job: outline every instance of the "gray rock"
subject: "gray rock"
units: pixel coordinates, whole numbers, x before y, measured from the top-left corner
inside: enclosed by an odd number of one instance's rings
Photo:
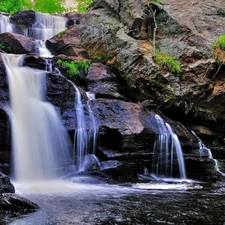
[[[8,177],[2,173],[0,171],[0,194],[5,193],[13,193],[15,192],[15,188],[14,187],[10,181],[9,177]]]

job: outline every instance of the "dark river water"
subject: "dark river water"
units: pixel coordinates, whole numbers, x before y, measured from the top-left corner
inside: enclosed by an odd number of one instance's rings
[[[76,178],[72,181],[54,181],[41,183],[23,184],[15,184],[17,193],[39,204],[41,209],[34,213],[12,219],[13,218],[6,218],[0,224],[21,225],[59,225],[76,224],[81,225],[85,224],[96,225],[121,225],[174,224],[217,224],[215,225],[225,224],[225,184],[216,185],[197,183],[166,183],[158,182],[143,184],[137,184],[128,186],[124,186],[101,184],[87,184],[85,177],[82,181]]]

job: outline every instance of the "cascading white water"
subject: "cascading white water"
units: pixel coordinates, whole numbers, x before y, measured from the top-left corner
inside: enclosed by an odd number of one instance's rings
[[[13,32],[13,27],[11,23],[10,22],[9,16],[7,16],[0,14],[0,33],[9,32]]]
[[[45,41],[41,40],[37,40],[36,43],[37,43],[38,53],[41,57],[50,58],[54,57],[53,56],[49,50],[48,50],[46,46]]]
[[[35,22],[29,32],[29,35],[38,40],[46,40],[51,38],[58,33],[66,29],[66,18],[64,17],[49,15],[51,14],[40,13],[36,12],[38,13],[35,13]]]
[[[215,168],[217,172],[221,174],[223,176],[225,176],[225,173],[221,172],[219,168],[218,161],[215,159],[214,159],[211,151],[209,147],[208,149],[199,137],[198,137],[194,131],[192,131],[192,132],[197,139],[198,141],[199,149],[200,157],[202,158],[206,157],[211,159],[213,160],[215,164]]]
[[[178,166],[179,174],[179,178],[182,179],[186,179],[186,175],[184,162],[182,150],[179,140],[177,136],[173,131],[170,125],[164,122],[164,121],[159,115],[155,115],[155,118],[158,125],[159,131],[159,133],[154,143],[153,151],[154,153],[152,161],[152,173],[158,177],[169,178],[174,178],[174,170],[176,165]]]
[[[80,172],[85,170],[85,163],[86,165],[88,159],[88,155],[95,155],[95,151],[97,144],[98,129],[95,124],[93,128],[88,130],[87,130],[86,126],[84,110],[81,97],[81,94],[79,90],[76,86],[74,86],[76,91],[75,94],[76,94],[75,98],[76,98],[75,104],[75,108],[77,124],[77,129],[75,130],[74,141],[74,156],[76,160],[77,171]],[[89,104],[89,113],[92,119],[92,124],[94,120],[93,115]],[[98,162],[97,158],[95,156],[91,157],[97,162]]]
[[[10,95],[10,99],[9,114],[11,119],[12,127],[13,162],[14,178],[19,181],[30,181],[56,178],[59,174],[63,172],[71,159],[69,151],[69,144],[70,142],[66,131],[62,125],[58,114],[53,106],[44,100],[45,96],[45,73],[26,67],[22,67],[23,61],[23,55],[11,55],[1,54],[6,67],[9,85]]]

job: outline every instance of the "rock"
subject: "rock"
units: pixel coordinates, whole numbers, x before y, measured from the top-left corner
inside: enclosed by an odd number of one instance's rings
[[[35,12],[31,10],[23,10],[25,11],[20,11],[15,13],[10,17],[10,21],[14,26],[14,33],[25,34],[23,33],[29,32],[29,28],[35,23]]]
[[[0,194],[0,210],[9,211],[25,211],[26,209],[26,213],[32,212],[40,208],[39,207],[37,204],[36,204],[26,199],[15,194],[4,193],[6,194]]]
[[[82,167],[81,166],[80,171],[87,171],[92,172],[98,170],[99,170],[99,164],[100,164],[96,156],[92,154],[89,154],[85,156],[81,163]]]
[[[85,84],[86,85],[89,92],[94,93],[97,98],[104,98],[125,99],[121,96],[119,87],[120,87],[116,80],[116,76],[111,70],[109,67],[103,64],[99,63],[92,63],[89,68],[87,76],[86,75],[83,79]]]
[[[0,150],[1,148],[0,155],[1,160],[0,163],[0,170],[7,174],[9,174],[10,150],[11,148],[11,139],[10,124],[10,120],[6,112],[9,102],[9,95],[8,84],[5,67],[4,66],[1,57],[0,59],[0,138]]]
[[[15,189],[13,185],[11,184],[10,180],[7,176],[0,172],[0,194],[5,193],[14,193],[15,191]]]
[[[212,57],[212,45],[218,36],[225,33],[222,23],[215,25],[220,21],[224,21],[223,12],[225,10],[223,4],[213,1],[209,1],[204,5],[196,1],[189,3],[182,1],[177,5],[176,0],[169,0],[160,5],[155,3],[151,4],[145,1],[134,1],[130,0],[125,2],[118,1],[98,0],[93,3],[90,8],[92,10],[82,18],[81,42],[91,57],[106,56],[107,60],[114,69],[118,71],[120,78],[124,79],[126,86],[124,86],[126,97],[133,100],[141,100],[149,99],[153,100],[160,109],[172,118],[181,120],[183,122],[190,121],[199,125],[203,125],[207,124],[209,129],[220,132],[224,132],[224,93],[223,88],[224,82],[222,69],[216,76],[217,80],[213,81],[217,70],[217,65]],[[178,76],[164,70],[154,63],[152,46],[153,42],[153,38],[154,20],[152,12],[156,13],[155,19],[158,27],[156,38],[156,45],[159,50],[173,56],[182,63],[182,73]],[[205,19],[199,19],[200,14]],[[184,20],[187,16],[190,19]]]
[[[79,57],[88,58],[88,54],[86,50],[80,45],[80,41],[79,37],[80,33],[80,25],[75,24],[75,25],[68,28],[67,30],[60,33],[49,40],[46,41],[46,45],[49,50],[55,55],[62,54],[69,56],[74,56]]]
[[[0,41],[1,45],[0,48],[6,52],[7,53],[20,54],[24,54],[32,52],[34,52],[35,44],[35,42],[33,38],[27,37],[26,36],[14,33],[5,32],[5,33],[0,34]]]
[[[27,54],[24,59],[24,66],[27,66],[35,69],[46,70],[47,64],[48,61],[46,60],[52,60],[50,59],[45,59],[41,57],[36,54]]]

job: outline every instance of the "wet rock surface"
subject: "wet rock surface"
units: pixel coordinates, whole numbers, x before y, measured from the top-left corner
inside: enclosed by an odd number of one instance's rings
[[[225,129],[224,108],[224,87],[223,70],[221,70],[214,76],[218,66],[213,59],[211,46],[215,39],[225,31],[223,25],[213,26],[213,20],[218,21],[224,9],[222,5],[211,1],[207,2],[204,6],[196,1],[179,3],[171,0],[165,1],[165,4],[148,4],[144,1],[117,1],[99,0],[92,3],[88,14],[72,13],[68,14],[67,30],[47,40],[46,45],[55,56],[52,60],[53,68],[60,70],[46,73],[47,84],[46,100],[54,104],[60,113],[63,123],[72,136],[78,126],[76,119],[74,104],[76,98],[74,85],[80,88],[86,119],[86,130],[93,129],[92,119],[88,109],[91,108],[95,121],[99,128],[99,133],[97,155],[101,161],[101,165],[87,165],[88,169],[100,170],[118,180],[124,181],[137,180],[137,174],[142,174],[145,168],[151,169],[154,142],[160,132],[154,117],[157,113],[168,123],[172,126],[174,132],[178,135],[183,151],[188,178],[203,180],[211,180],[220,179],[214,168],[214,163],[208,156],[202,157],[199,151],[199,141],[191,131],[192,127],[201,138],[206,139],[210,136],[209,143],[216,137],[222,135]],[[182,73],[178,76],[162,68],[154,62],[153,49],[153,38],[154,20],[152,11],[156,13],[155,18],[158,25],[156,40],[157,49],[174,56],[182,62]],[[0,111],[0,132],[4,134],[0,140],[1,148],[0,154],[5,154],[1,163],[9,163],[9,156],[10,146],[6,132],[7,125],[5,112]],[[67,75],[69,68],[58,64],[58,60],[77,62],[85,61],[91,63],[88,71],[80,68],[78,74],[71,76]],[[46,70],[46,61],[35,54],[28,54],[25,59],[24,65],[43,70]],[[6,74],[1,61],[1,101],[9,102]],[[22,38],[28,43],[22,46],[23,51],[32,52],[33,40]],[[11,34],[1,34],[16,40],[14,44],[18,43],[18,36]],[[204,20],[195,19],[200,15],[199,10],[203,10]],[[95,94],[95,98],[88,100],[88,92]],[[189,20],[181,19],[187,15],[186,9],[193,13],[188,14]],[[211,133],[207,133],[198,127],[205,126]],[[29,19],[32,21],[32,11]],[[30,21],[26,26],[31,26]]]
[[[10,181],[9,177],[4,174],[0,172],[0,194],[5,193],[13,193],[15,192],[15,188],[14,187]]]

